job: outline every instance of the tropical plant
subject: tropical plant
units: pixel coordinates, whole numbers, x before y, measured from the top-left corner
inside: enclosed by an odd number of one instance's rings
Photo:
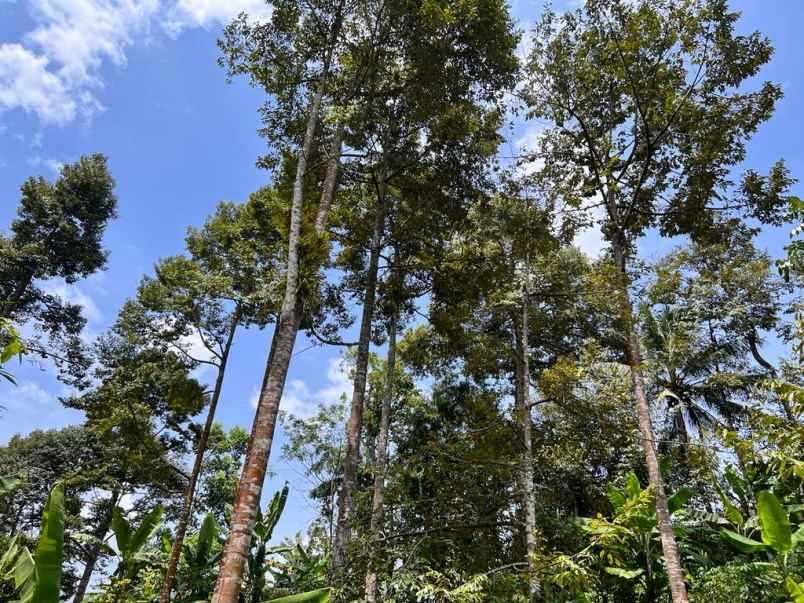
[[[64,500],[63,485],[57,484],[53,489],[43,510],[37,545],[33,556],[25,544],[24,537],[18,533],[13,537],[0,561],[0,578],[5,581],[10,581],[18,603],[56,603],[61,599],[60,590],[64,552]]]
[[[588,546],[572,556],[562,555],[544,560],[546,566],[553,567],[548,581],[556,588],[555,593],[568,592],[593,594],[593,591],[615,593],[623,590],[639,601],[651,602],[659,600],[667,592],[667,579],[661,568],[662,560],[660,535],[651,486],[643,489],[636,474],[630,471],[623,490],[608,483],[607,492],[614,513],[610,519],[600,514],[594,518],[580,518],[577,524],[588,539]],[[679,512],[695,493],[690,488],[681,488],[668,498],[668,507],[671,515]],[[595,582],[593,568],[601,572]]]
[[[182,562],[179,566],[178,584],[176,600],[191,602],[208,600],[214,583],[215,570],[222,553],[219,535],[219,528],[213,514],[209,512],[204,518],[198,531],[187,538],[182,547]],[[169,555],[173,545],[167,534],[163,533],[163,540],[166,539],[164,548]]]
[[[784,508],[774,493],[769,491],[762,491],[757,494],[757,516],[744,520],[733,508],[726,511],[730,521],[735,521],[742,532],[722,528],[721,533],[722,538],[741,552],[748,555],[760,554],[772,556],[773,564],[763,561],[753,563],[758,567],[772,567],[774,563],[784,579],[785,588],[797,603],[804,597],[804,582],[801,574],[797,572],[799,546],[804,540],[804,523],[794,532],[790,513]],[[759,531],[760,541],[751,538]]]
[[[132,579],[148,560],[142,554],[146,545],[158,529],[164,510],[161,505],[157,505],[154,509],[147,513],[135,529],[126,518],[124,510],[120,507],[114,507],[112,518],[112,529],[115,536],[120,562],[117,572],[117,577],[125,579]]]

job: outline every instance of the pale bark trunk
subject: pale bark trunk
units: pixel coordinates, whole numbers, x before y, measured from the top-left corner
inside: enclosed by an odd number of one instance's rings
[[[95,566],[100,555],[100,547],[94,544],[91,552],[86,560],[84,570],[73,598],[73,603],[82,603],[87,591]],[[110,529],[113,510],[119,500],[120,494],[118,491],[113,491],[111,496],[107,503],[107,508],[100,523],[93,534],[98,540],[102,541]]]
[[[310,107],[306,132],[299,156],[293,194],[288,242],[288,260],[286,289],[277,326],[272,343],[273,353],[266,367],[253,428],[233,508],[230,533],[225,546],[212,603],[237,603],[242,584],[242,579],[249,552],[276,425],[280,403],[295,341],[301,321],[298,296],[299,268],[299,245],[304,176],[308,157],[311,151],[329,70],[330,57],[328,55],[318,87]],[[329,208],[334,197],[340,153],[329,158],[333,177],[325,181],[315,227],[317,236],[323,234]],[[341,18],[338,14],[333,30],[332,43],[333,47],[339,36]]]
[[[523,449],[520,458],[520,484],[524,514],[524,531],[528,571],[529,601],[535,601],[541,590],[539,578],[534,558],[537,546],[536,537],[535,497],[533,475],[533,458],[532,425],[529,386],[529,317],[527,297],[527,289],[523,287],[521,316],[513,322],[517,331],[515,352],[517,356],[515,363],[517,375],[516,399],[522,438]]]
[[[633,321],[633,310],[630,298],[624,245],[616,242],[612,247],[620,281],[620,294],[622,298],[622,314],[626,354],[633,385],[639,428],[651,487],[655,502],[665,565],[673,603],[687,603],[688,599],[681,560],[671,523],[664,484],[660,469],[650,414],[650,408],[645,394],[641,357]]]
[[[355,363],[353,389],[349,421],[347,427],[343,475],[338,501],[338,516],[333,547],[332,565],[333,575],[338,573],[345,563],[347,545],[351,535],[351,519],[354,489],[356,484],[359,459],[359,446],[362,427],[372,322],[374,315],[379,256],[385,220],[384,182],[381,182],[378,196],[370,250],[369,266],[367,272],[362,316]]]
[[[210,432],[213,426],[216,409],[220,398],[226,367],[233,341],[240,319],[240,312],[238,308],[233,314],[227,338],[222,351],[215,384],[211,399],[205,424],[197,445],[197,449],[193,466],[185,492],[185,499],[177,526],[168,566],[160,595],[160,603],[170,603],[177,568],[190,517],[197,483],[207,446]]]
[[[389,432],[390,426],[391,408],[394,396],[396,353],[396,325],[397,317],[395,309],[390,319],[385,381],[385,389],[382,402],[377,447],[377,458],[374,478],[372,502],[372,511],[370,523],[370,537],[372,542],[378,538],[382,529],[385,482],[387,470]],[[376,603],[378,591],[376,562],[377,554],[376,550],[369,558],[365,586],[365,593],[366,603]]]

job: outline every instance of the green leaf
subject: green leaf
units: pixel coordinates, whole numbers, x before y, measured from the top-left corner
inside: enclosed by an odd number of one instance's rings
[[[668,507],[670,514],[672,514],[680,510],[694,495],[695,491],[690,488],[685,486],[678,489],[673,495],[668,498]]]
[[[769,547],[765,544],[746,537],[738,533],[725,529],[721,529],[720,533],[722,537],[736,548],[742,552],[748,554],[764,551]]]
[[[620,508],[626,501],[626,499],[622,492],[616,488],[611,484],[607,484],[607,495],[612,505],[615,510]]]
[[[273,531],[279,520],[286,504],[289,488],[286,483],[281,491],[277,492],[272,499],[266,511],[262,525],[264,532],[261,539],[267,542],[271,539]]]
[[[131,535],[131,528],[129,522],[124,516],[121,508],[116,506],[113,510],[112,517],[112,529],[115,535],[117,548],[120,552],[121,557],[127,558],[129,554]]]
[[[802,524],[792,536],[792,546],[794,550],[800,543],[804,542],[804,524]]]
[[[604,571],[609,574],[622,578],[629,580],[633,580],[644,573],[644,569],[628,570],[623,568],[611,567],[605,567]]]
[[[729,503],[724,509],[724,513],[726,517],[730,522],[739,527],[744,524],[744,519],[741,512],[737,508],[737,507]]]
[[[115,554],[114,550],[103,540],[91,534],[77,532],[73,532],[70,536],[71,539],[77,542],[90,545],[94,547],[97,547],[102,554],[111,555]]]
[[[209,512],[205,517],[199,531],[197,546],[197,558],[206,563],[209,553],[213,544],[217,538],[218,531],[218,527],[213,514]]]
[[[164,512],[162,505],[157,505],[145,518],[131,538],[129,544],[130,554],[137,554],[159,527],[159,523]]]
[[[60,585],[64,552],[64,521],[63,488],[61,484],[57,484],[51,492],[43,512],[43,516],[38,543],[34,560],[35,564],[35,587],[33,596],[36,603],[55,603],[59,602]]]
[[[804,583],[798,583],[789,576],[785,579],[785,585],[786,589],[790,595],[793,599],[794,603],[804,603]]]
[[[627,478],[626,489],[629,498],[633,499],[638,497],[641,491],[641,486],[638,478],[634,472],[630,471]]]
[[[16,562],[13,573],[15,590],[19,591],[20,597],[19,602],[26,603],[33,600],[35,581],[35,562],[28,548],[24,546]]]
[[[747,484],[743,478],[736,473],[731,465],[726,467],[724,474],[732,489],[742,501],[747,501]]]
[[[739,527],[743,526],[744,520],[742,515],[735,505],[732,504],[721,488],[716,479],[714,479],[712,483],[722,502],[724,509],[724,514],[731,523]]]
[[[300,594],[288,596],[270,600],[263,603],[328,603],[330,600],[330,588],[325,588]]]
[[[0,496],[12,492],[22,481],[16,478],[0,476]]]
[[[792,548],[792,539],[791,526],[787,515],[775,495],[768,491],[763,491],[758,494],[757,502],[758,514],[762,532],[762,541],[769,546],[780,555],[788,553]]]

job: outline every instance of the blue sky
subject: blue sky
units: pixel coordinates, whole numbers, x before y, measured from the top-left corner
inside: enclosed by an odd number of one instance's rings
[[[259,0],[0,0],[0,199],[0,228],[7,228],[17,207],[20,183],[31,174],[53,178],[59,165],[94,151],[107,154],[116,183],[120,217],[110,225],[104,242],[111,251],[108,270],[69,288],[54,282],[52,289],[85,307],[90,338],[111,324],[122,302],[133,294],[141,276],[150,271],[157,258],[182,251],[186,227],[200,224],[220,200],[238,201],[268,182],[268,174],[255,168],[254,160],[265,148],[256,132],[261,94],[240,80],[228,85],[215,62],[218,54],[215,42],[223,25],[241,10],[265,15],[265,5]],[[751,143],[749,165],[763,172],[779,157],[785,157],[794,176],[803,174],[804,106],[800,25],[804,20],[804,3],[785,0],[743,0],[732,5],[744,13],[740,30],[758,29],[771,38],[778,52],[760,77],[782,83],[786,94],[775,114]],[[17,388],[0,383],[0,402],[7,408],[0,416],[0,444],[16,433],[80,422],[79,413],[61,408],[56,397],[63,391],[46,366],[26,364],[14,368],[21,382]],[[263,370],[271,331],[240,333],[230,364],[218,416],[225,425],[250,426],[253,413],[252,401]],[[315,348],[297,354],[293,361],[283,406],[304,414],[323,402],[333,402],[351,386],[338,370],[339,350]],[[265,488],[270,494],[287,478],[294,490],[278,534],[285,536],[305,527],[311,516],[299,470],[278,461],[281,433],[271,463],[276,475]],[[543,2],[512,1],[512,9],[524,30],[538,15]],[[778,255],[786,239],[784,232],[764,232],[760,242]],[[673,244],[650,238],[641,247],[652,258]],[[512,142],[526,141],[536,131],[518,123]],[[579,241],[591,252],[599,243],[592,231]],[[309,347],[305,339],[299,338],[296,351]]]

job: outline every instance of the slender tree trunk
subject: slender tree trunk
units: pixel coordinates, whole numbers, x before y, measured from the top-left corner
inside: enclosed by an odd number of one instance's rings
[[[230,533],[225,546],[212,603],[237,603],[242,583],[243,572],[247,561],[279,410],[279,406],[296,338],[301,322],[301,311],[298,298],[299,262],[298,256],[301,210],[301,189],[294,186],[294,194],[288,245],[288,269],[286,290],[272,343],[272,350],[265,371],[253,427],[233,509]],[[331,147],[338,150],[330,155],[326,177],[315,224],[316,236],[324,236],[329,211],[336,191],[343,127],[339,124]],[[328,71],[325,70],[311,108],[301,156],[309,155]],[[333,34],[333,40],[337,40],[340,24]],[[304,169],[300,175],[297,167],[297,179],[304,176]]]
[[[359,461],[359,449],[363,418],[372,323],[374,315],[379,257],[385,220],[384,182],[380,182],[370,249],[369,267],[367,273],[363,307],[354,373],[353,392],[349,420],[347,426],[343,476],[338,501],[338,516],[333,547],[332,568],[335,576],[344,565],[347,545],[351,535],[351,518],[354,492],[356,484]]]
[[[95,566],[100,555],[100,545],[94,544],[85,562],[85,566],[77,588],[73,598],[73,603],[82,603],[89,585]],[[114,490],[110,498],[106,503],[108,508],[105,511],[101,521],[92,535],[101,542],[104,539],[111,525],[113,510],[117,503],[120,497],[119,491]]]
[[[541,590],[539,578],[533,557],[537,549],[536,535],[535,500],[533,474],[533,459],[532,426],[529,388],[529,320],[527,288],[523,286],[521,316],[514,321],[516,332],[515,352],[517,357],[515,362],[516,372],[516,399],[522,438],[523,449],[520,458],[520,487],[522,491],[522,502],[524,513],[524,531],[528,571],[529,601],[535,601],[539,595]]]
[[[396,353],[396,327],[397,315],[395,310],[390,319],[384,393],[382,403],[377,448],[377,460],[375,470],[372,501],[372,510],[370,524],[370,538],[372,542],[377,539],[382,529],[385,481],[387,470],[388,448],[391,408],[394,396]],[[378,591],[377,576],[377,550],[369,558],[365,586],[365,593],[366,603],[376,603]]]
[[[664,484],[660,469],[650,414],[650,408],[645,394],[641,357],[633,321],[633,308],[630,298],[624,244],[616,241],[612,247],[620,281],[620,294],[622,298],[622,314],[626,354],[631,376],[636,402],[638,423],[651,487],[655,502],[666,570],[672,596],[673,603],[687,603],[688,599],[681,560],[671,523]]]
[[[185,498],[177,526],[168,566],[166,571],[160,596],[160,603],[170,603],[177,568],[191,513],[197,481],[201,470],[210,432],[213,425],[216,409],[219,401],[227,363],[233,341],[240,319],[240,312],[239,308],[234,311],[226,341],[223,348],[215,384],[204,427],[198,442],[193,466],[185,492]]]

